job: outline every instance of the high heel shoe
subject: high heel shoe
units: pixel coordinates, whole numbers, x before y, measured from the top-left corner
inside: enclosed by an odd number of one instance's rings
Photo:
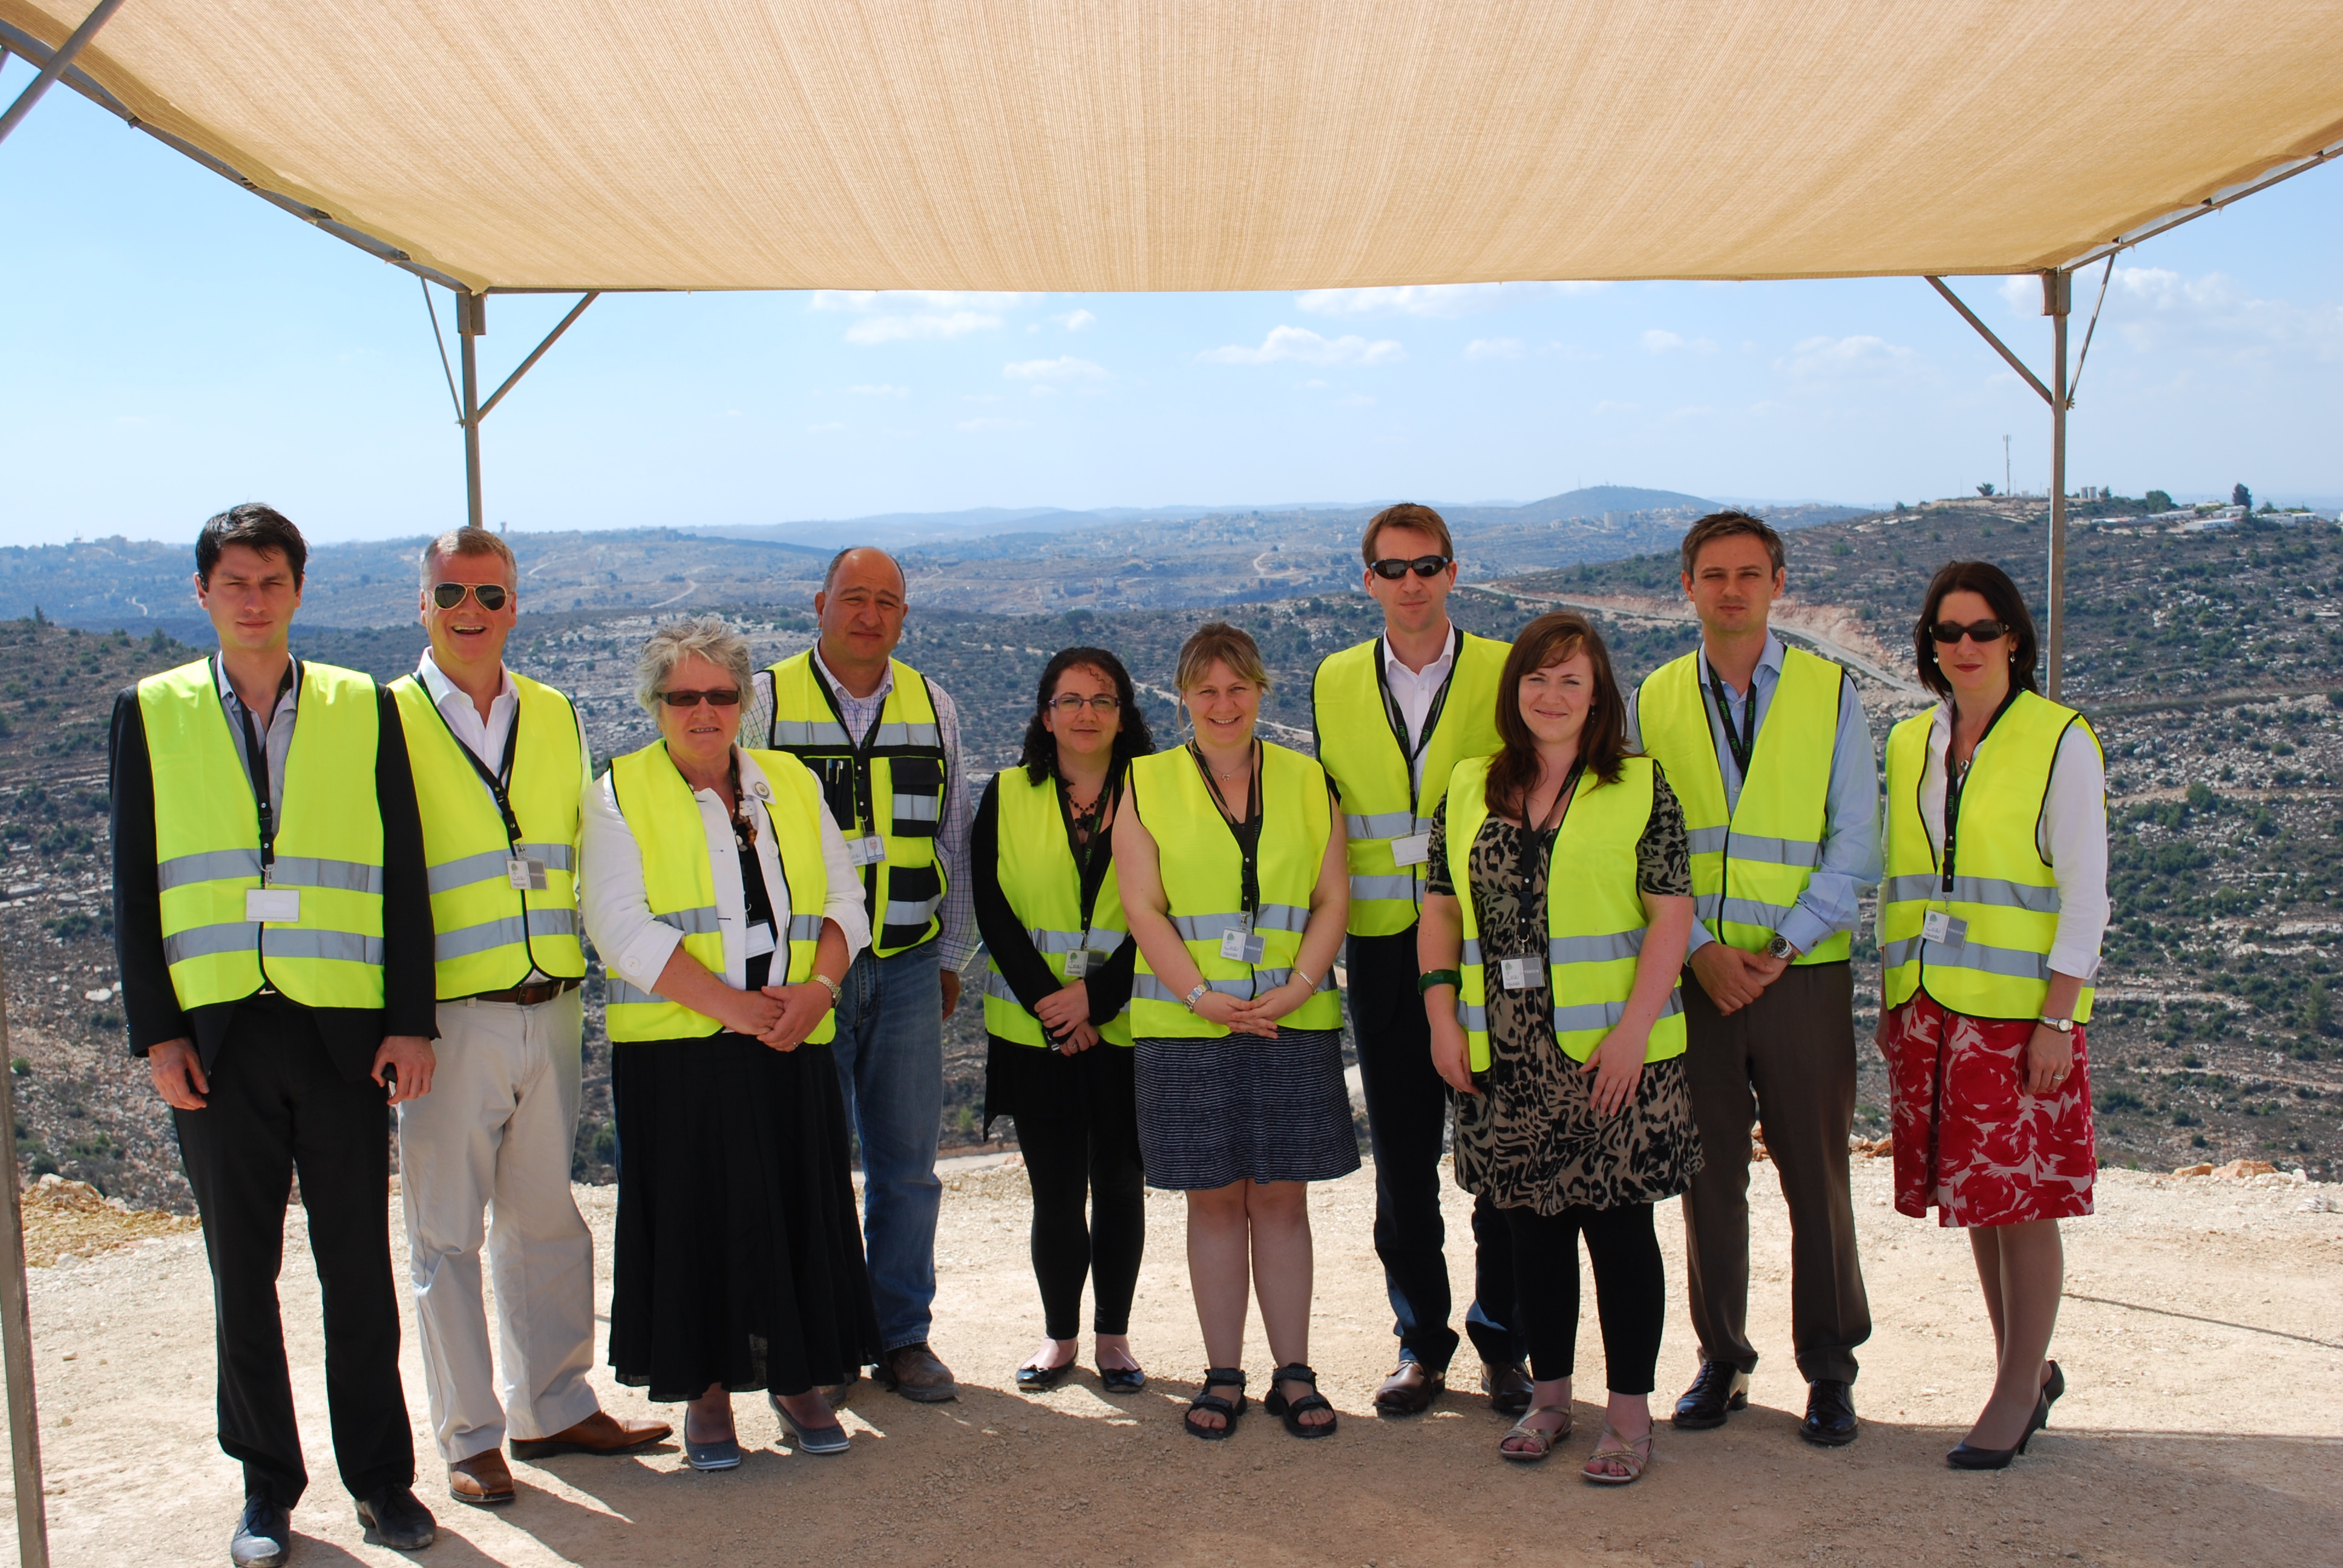
[[[1951,1467],[1970,1471],[2003,1470],[2008,1467],[2015,1456],[2024,1453],[2033,1433],[2046,1426],[2048,1401],[2046,1395],[2037,1398],[2037,1403],[2026,1429],[2016,1445],[2001,1449],[1988,1449],[1974,1446],[1965,1441],[1947,1452],[1946,1461]]]
[[[2048,1407],[2055,1404],[2066,1390],[2066,1383],[2060,1367],[2054,1359],[2047,1362],[2051,1372],[2042,1388],[2043,1420],[2041,1424],[2046,1428]]]

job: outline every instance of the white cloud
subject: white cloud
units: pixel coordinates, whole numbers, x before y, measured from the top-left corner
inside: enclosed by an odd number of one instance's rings
[[[1524,346],[1520,339],[1509,337],[1473,338],[1463,351],[1463,357],[1468,360],[1516,359],[1524,357]]]
[[[1051,317],[1051,320],[1065,330],[1071,332],[1085,330],[1096,324],[1097,317],[1086,308],[1079,308],[1073,311]]]
[[[856,291],[816,290],[809,300],[809,310],[849,314],[859,317],[843,335],[847,342],[866,346],[893,341],[950,339],[1001,326],[1002,313],[1041,299],[1036,294],[944,291]]]
[[[1259,347],[1232,345],[1202,353],[1198,357],[1204,362],[1258,365],[1290,359],[1313,364],[1370,366],[1401,361],[1408,357],[1403,346],[1392,339],[1370,341],[1354,334],[1329,339],[1309,329],[1282,325],[1272,329]]]
[[[910,396],[910,387],[887,384],[867,384],[850,387],[848,390],[851,395],[903,399]]]
[[[1305,313],[1338,317],[1403,315],[1423,317],[1453,318],[1542,294],[1580,295],[1598,291],[1609,286],[1597,282],[1526,282],[1523,283],[1410,286],[1306,291],[1296,296],[1296,307]]]
[[[1092,361],[1070,356],[1048,359],[1036,359],[1007,363],[1003,366],[1002,376],[1011,379],[1040,381],[1064,381],[1105,379],[1109,374],[1104,368]]]
[[[1687,338],[1674,332],[1663,329],[1648,329],[1642,335],[1641,343],[1648,352],[1657,355],[1678,351],[1687,351],[1703,354],[1714,353],[1718,346],[1712,340],[1704,337]]]
[[[1933,377],[1934,368],[1915,350],[1872,335],[1855,335],[1843,337],[1813,337],[1798,341],[1788,357],[1776,361],[1776,368],[1794,379],[1809,382],[1849,380],[1874,383]]]
[[[924,313],[914,315],[873,315],[856,320],[843,335],[847,342],[866,346],[901,340],[953,338],[976,331],[998,327],[1002,320],[997,314],[962,310],[947,313]]]

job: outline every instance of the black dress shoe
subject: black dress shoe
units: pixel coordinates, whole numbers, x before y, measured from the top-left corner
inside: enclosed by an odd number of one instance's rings
[[[289,1510],[277,1504],[267,1492],[256,1492],[247,1497],[242,1517],[231,1539],[231,1562],[238,1568],[277,1568],[287,1561],[291,1539]]]
[[[1528,1371],[1522,1362],[1483,1362],[1480,1391],[1488,1396],[1493,1412],[1499,1414],[1518,1417],[1528,1412],[1534,1396],[1534,1385]]]
[[[1817,1380],[1810,1383],[1808,1407],[1798,1433],[1805,1441],[1820,1446],[1835,1447],[1852,1443],[1859,1434],[1860,1427],[1851,1399],[1851,1386],[1848,1382],[1832,1380]]]
[[[417,1551],[430,1546],[436,1539],[436,1520],[407,1486],[387,1486],[357,1502],[357,1516],[373,1542],[397,1551]]]
[[[2066,1383],[2058,1363],[2054,1360],[2048,1362],[2050,1371],[2042,1391],[2043,1426],[2047,1426],[2047,1410],[2066,1392]]]
[[[1071,1360],[1052,1367],[1021,1366],[1016,1370],[1014,1377],[1016,1390],[1024,1393],[1039,1393],[1052,1391],[1076,1370],[1076,1363]]]
[[[1101,1368],[1099,1372],[1100,1380],[1103,1391],[1110,1393],[1129,1394],[1141,1392],[1147,1387],[1147,1378],[1142,1369],[1132,1366],[1118,1368]]]
[[[1671,1422],[1680,1430],[1711,1430],[1724,1425],[1730,1412],[1746,1408],[1750,1375],[1725,1362],[1703,1361],[1694,1383],[1676,1402]]]

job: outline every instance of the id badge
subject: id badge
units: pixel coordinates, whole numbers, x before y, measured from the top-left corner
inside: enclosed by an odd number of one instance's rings
[[[297,923],[300,918],[300,890],[297,888],[263,887],[247,890],[245,896],[245,920],[270,923]]]
[[[1519,990],[1533,989],[1544,981],[1544,970],[1541,960],[1527,956],[1501,959],[1501,980],[1503,990]]]
[[[1941,910],[1929,910],[1924,916],[1922,934],[1925,940],[1947,946],[1957,947],[1965,944],[1967,927],[1966,920],[1956,919]]]
[[[525,891],[542,891],[548,890],[547,862],[533,857],[513,856],[507,860],[508,881],[515,890]]]
[[[1085,980],[1094,955],[1088,949],[1077,949],[1066,954],[1063,970],[1063,978],[1070,981]]]
[[[1426,831],[1392,839],[1393,857],[1397,866],[1403,868],[1425,863],[1429,859],[1430,833]]]
[[[871,835],[845,840],[851,865],[861,868],[882,862],[886,859],[884,839],[879,836]]]
[[[1265,938],[1242,928],[1224,930],[1219,949],[1221,958],[1258,965],[1265,955]]]
[[[776,937],[774,926],[769,922],[760,921],[748,928],[746,934],[745,957],[752,959],[759,956],[772,953],[776,949]]]

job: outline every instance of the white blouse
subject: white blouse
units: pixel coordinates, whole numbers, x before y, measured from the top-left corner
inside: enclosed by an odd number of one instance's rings
[[[2112,910],[2107,890],[2108,854],[2105,799],[2105,767],[2099,749],[2079,726],[2070,726],[2060,739],[2037,825],[2037,849],[2052,869],[2060,907],[2048,963],[2053,970],[2091,981],[2099,968],[2101,941]],[[1947,785],[1946,760],[1951,733],[1951,708],[1941,701],[1935,709],[1919,793],[1922,819],[1933,851],[1940,854]]]
[[[580,906],[588,931],[605,966],[641,990],[651,992],[683,933],[654,919],[649,907],[639,845],[618,808],[608,773],[587,785],[581,796]],[[748,960],[746,908],[737,842],[728,809],[714,790],[695,790],[709,856],[725,957],[721,979],[735,989],[745,989]],[[824,802],[820,827],[827,886],[823,915],[838,924],[848,943],[848,963],[870,943],[861,877],[852,864],[840,832]],[[773,909],[786,921],[790,899],[768,809],[773,789],[758,763],[736,749],[741,793],[759,829],[755,848]]]

